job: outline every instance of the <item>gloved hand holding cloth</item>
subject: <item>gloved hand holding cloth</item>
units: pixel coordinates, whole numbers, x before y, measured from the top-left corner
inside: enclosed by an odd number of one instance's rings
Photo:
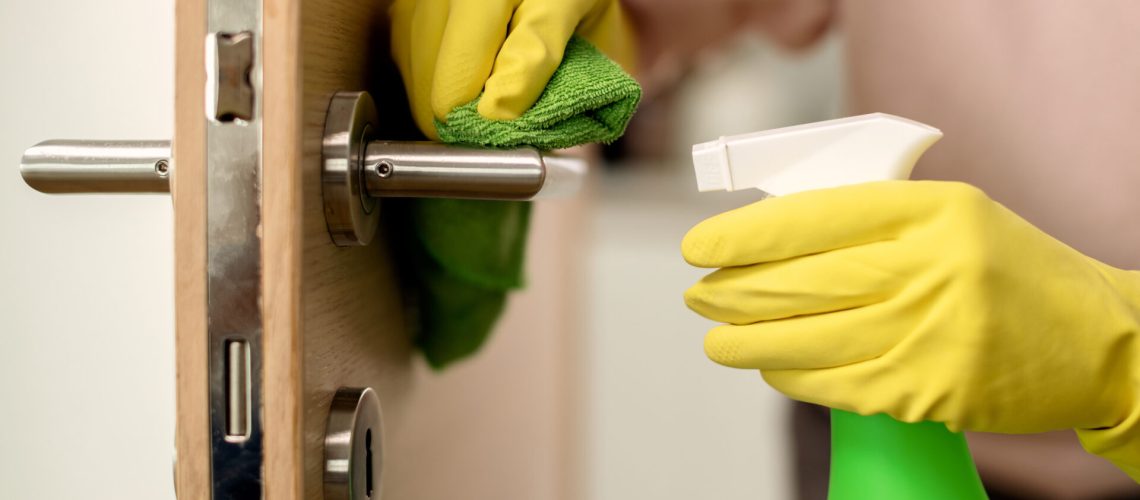
[[[543,150],[616,140],[624,131],[640,99],[640,86],[623,70],[633,58],[632,38],[617,0],[396,0],[392,7],[392,54],[401,72],[417,126],[429,139],[486,147],[532,146]],[[439,369],[480,349],[504,307],[508,291],[521,286],[530,204],[523,202],[423,199],[412,201],[410,217],[414,263],[409,273],[417,293],[416,341],[430,365]]]
[[[518,119],[539,100],[552,76],[563,61],[563,52],[576,33],[630,72],[634,56],[633,34],[617,0],[396,0],[391,8],[393,56],[402,74],[416,123],[426,136],[438,140],[435,121],[446,123],[450,111],[479,99],[476,111],[487,120],[501,121]]]
[[[705,338],[705,351],[712,360],[731,367],[758,369],[771,386],[793,398],[866,415],[884,413],[904,422],[937,421],[953,429],[1021,434],[1075,428],[1086,449],[1107,458],[1140,481],[1140,338],[1140,272],[1116,269],[1085,256],[1049,236],[971,186],[959,183],[892,181],[818,190],[769,199],[710,218],[690,230],[682,244],[683,257],[694,266],[718,269],[685,292],[686,304],[701,315],[726,324],[712,329]]]

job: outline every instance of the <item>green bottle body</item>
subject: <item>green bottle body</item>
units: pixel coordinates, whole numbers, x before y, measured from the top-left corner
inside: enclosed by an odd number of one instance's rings
[[[913,499],[936,500],[983,500],[987,497],[973,462],[964,435],[949,431],[943,424],[928,422],[910,424],[897,421],[886,415],[863,416],[839,410],[832,410],[832,450],[828,500],[908,500]]]

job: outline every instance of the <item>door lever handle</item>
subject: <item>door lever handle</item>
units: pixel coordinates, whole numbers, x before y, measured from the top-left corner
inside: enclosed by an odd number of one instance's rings
[[[326,118],[322,148],[322,186],[327,226],[334,241],[339,246],[368,245],[378,227],[380,207],[376,199],[384,197],[419,197],[497,200],[527,200],[570,195],[578,191],[587,168],[586,159],[556,152],[544,152],[533,148],[489,149],[445,145],[437,143],[384,141],[374,135],[380,118],[376,107],[368,92],[338,92],[332,96]]]
[[[429,142],[405,142],[371,141],[366,145],[361,173],[363,180],[362,184],[368,195],[374,197],[413,197],[506,200],[526,200],[550,198],[574,193],[579,189],[586,165],[582,158],[557,153],[543,152],[528,147],[502,150],[470,148]]]
[[[170,150],[170,141],[138,140],[132,141],[62,140],[48,140],[31,147],[24,152],[20,166],[21,176],[30,187],[44,193],[170,193],[169,180],[171,171]]]
[[[326,222],[334,242],[341,247],[367,245],[374,236],[379,220],[379,197],[420,197],[498,200],[526,200],[564,196],[576,193],[588,168],[584,158],[553,152],[544,152],[533,148],[487,149],[444,145],[440,143],[385,141],[374,136],[378,115],[374,102],[366,92],[339,92],[333,96],[326,119],[322,148],[322,185]],[[19,168],[24,181],[31,187],[43,193],[170,193],[170,178],[174,174],[170,141],[144,140],[129,141],[48,140],[26,149]]]
[[[430,197],[505,200],[525,200],[572,194],[580,185],[586,163],[580,158],[554,153],[542,153],[530,147],[507,150],[487,150],[449,146],[427,142],[373,141],[367,144],[361,173],[365,192],[372,197]],[[20,171],[25,183],[40,192],[51,194],[78,193],[170,193],[170,141],[146,140],[119,141],[77,140],[47,140],[26,149],[21,160]]]

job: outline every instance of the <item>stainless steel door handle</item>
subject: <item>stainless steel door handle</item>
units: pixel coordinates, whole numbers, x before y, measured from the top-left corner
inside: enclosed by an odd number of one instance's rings
[[[582,158],[524,148],[504,150],[466,148],[427,142],[401,142],[373,141],[365,145],[363,183],[369,197],[433,197],[502,200],[526,200],[548,198],[573,193],[579,188],[586,165]]]
[[[372,124],[378,121],[375,105],[367,92],[340,92],[333,96],[326,119],[322,177],[326,221],[332,239],[340,246],[366,245],[372,240],[379,222],[379,197],[420,197],[500,200],[530,200],[570,195],[578,191],[588,165],[583,158],[528,148],[499,150],[452,146],[426,142],[383,141],[372,136]],[[30,187],[45,193],[170,193],[170,177],[176,175],[170,152],[170,141],[147,140],[131,141],[48,140],[26,149],[20,164],[21,176]]]
[[[171,169],[170,154],[170,141],[104,141],[82,140],[47,140],[25,150],[20,165],[21,176],[29,186],[41,192],[49,193],[170,193],[169,180]]]
[[[588,166],[585,158],[554,152],[545,152],[532,148],[488,149],[443,145],[438,143],[385,141],[374,137],[373,124],[380,123],[377,109],[368,92],[339,92],[332,97],[326,119],[322,148],[323,160],[322,181],[326,220],[330,234],[338,246],[367,245],[374,236],[379,220],[379,197],[451,198],[494,200],[526,200],[565,196],[578,192]]]
[[[372,141],[366,147],[361,174],[365,191],[369,197],[430,197],[505,200],[523,200],[553,197],[575,192],[580,185],[585,163],[582,159],[555,153],[542,153],[532,148],[493,150],[456,147],[427,142]],[[20,166],[22,178],[32,189],[49,194],[85,193],[169,193],[171,170],[170,141],[150,140],[119,141],[75,140],[47,140],[25,150]]]

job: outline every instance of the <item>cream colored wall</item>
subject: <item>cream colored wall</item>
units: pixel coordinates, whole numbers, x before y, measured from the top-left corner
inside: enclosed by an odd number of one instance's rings
[[[166,196],[47,196],[25,187],[17,170],[22,148],[50,138],[169,138],[171,133],[172,83],[172,1],[112,0],[90,2],[39,0],[32,2],[0,2],[0,144],[0,322],[0,499],[173,499],[171,464],[174,439],[171,204]]]

